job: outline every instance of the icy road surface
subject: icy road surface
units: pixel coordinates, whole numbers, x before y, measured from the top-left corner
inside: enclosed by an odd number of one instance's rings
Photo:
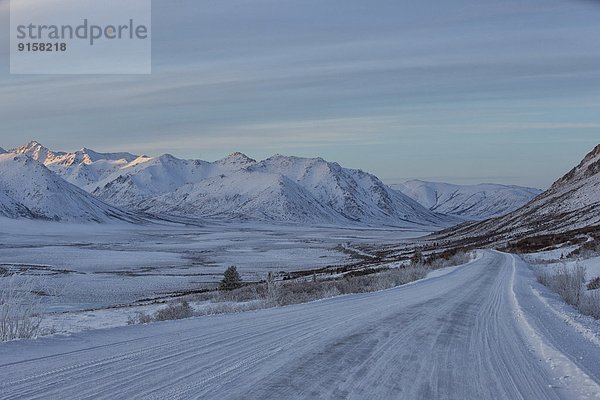
[[[526,266],[512,255],[485,251],[479,260],[446,275],[383,292],[347,296],[301,305],[242,314],[217,316],[84,333],[77,336],[0,344],[0,398],[49,399],[319,399],[547,399],[600,397],[600,348],[592,341],[573,330],[543,304],[533,291],[534,280]]]

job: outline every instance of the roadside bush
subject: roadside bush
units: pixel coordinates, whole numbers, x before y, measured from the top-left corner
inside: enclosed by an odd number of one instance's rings
[[[281,295],[280,285],[277,281],[274,273],[269,272],[267,276],[266,283],[266,298],[269,303],[274,305],[278,304],[279,299]]]
[[[313,282],[305,281],[287,282],[280,288],[278,300],[277,304],[284,305],[297,304],[320,299],[327,298],[343,294],[364,293],[387,289],[411,282],[423,278],[427,275],[427,269],[421,266],[413,267],[408,267],[391,269],[373,274],[356,276],[350,275],[340,279]]]
[[[469,262],[473,259],[473,253],[460,250],[453,250],[429,257],[425,262],[426,266],[431,269],[437,269],[465,264]]]
[[[142,312],[136,312],[134,316],[130,316],[127,321],[128,325],[139,324],[146,324],[157,321],[162,321],[183,319],[193,317],[195,314],[193,309],[187,300],[180,300],[171,302],[164,308],[160,309],[152,315]]]
[[[361,293],[386,289],[398,286],[424,278],[427,274],[427,269],[423,266],[413,266],[393,269],[377,274],[350,278],[341,281],[339,288],[342,293]]]
[[[152,316],[147,314],[143,312],[136,312],[135,316],[130,316],[127,321],[128,325],[139,324],[146,324],[152,322],[153,320]]]
[[[16,275],[13,276],[4,278],[0,285],[0,342],[18,339],[22,339],[35,338],[40,332],[40,327],[42,320],[41,305],[41,301],[40,297],[34,294],[35,286],[35,282],[31,279]]]
[[[164,308],[157,311],[154,316],[154,320],[157,321],[176,320],[180,319],[189,318],[193,316],[194,314],[193,310],[189,303],[185,300],[179,300],[181,301],[170,303]]]
[[[287,305],[304,303],[316,300],[332,297],[340,294],[336,287],[334,281],[309,282],[305,281],[298,281],[294,282],[289,282],[282,285],[281,292],[276,305]]]
[[[222,314],[229,313],[235,313],[258,310],[272,307],[272,305],[267,302],[263,300],[254,300],[254,301],[235,303],[230,302],[216,303],[211,304],[207,307],[202,308],[196,315],[201,316]]]
[[[212,296],[212,300],[218,302],[243,302],[250,301],[265,297],[265,289],[264,285],[249,284],[235,289],[227,290],[221,290]]]
[[[561,266],[557,268],[550,278],[548,286],[554,291],[560,295],[567,304],[576,305],[579,303],[582,294],[584,290],[585,276],[585,268],[578,264],[572,269],[567,268],[566,264],[561,264]]]
[[[594,290],[589,292],[588,292],[583,295],[578,308],[583,314],[591,316],[596,319],[600,319],[600,290]]]
[[[573,306],[582,313],[596,318],[600,318],[600,292],[597,290],[586,291],[585,282],[586,268],[579,264],[570,270],[564,263],[552,272],[541,270],[537,270],[537,278],[538,282],[554,291],[568,304]]]

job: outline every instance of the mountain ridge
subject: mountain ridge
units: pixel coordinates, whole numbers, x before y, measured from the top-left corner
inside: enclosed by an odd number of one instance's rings
[[[380,224],[398,226],[423,226],[446,227],[461,221],[455,218],[429,211],[407,196],[391,189],[374,176],[359,170],[345,169],[338,164],[321,159],[275,155],[259,162],[238,151],[214,162],[199,160],[183,160],[167,154],[156,157],[137,156],[130,153],[100,153],[86,148],[72,153],[51,151],[38,142],[34,141],[11,152],[29,156],[41,162],[57,175],[109,204],[135,212],[149,212],[174,216],[215,217],[230,219],[254,219],[267,222],[330,223],[335,224]],[[275,198],[268,198],[267,193]]]
[[[393,189],[398,190],[415,200],[425,207],[432,211],[463,218],[467,220],[483,220],[507,214],[524,205],[542,192],[538,189],[518,186],[485,183],[474,185],[461,185],[438,182],[434,182],[419,180],[411,180],[401,184],[390,185]]]

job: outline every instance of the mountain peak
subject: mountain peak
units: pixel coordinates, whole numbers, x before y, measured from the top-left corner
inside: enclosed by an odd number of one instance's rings
[[[64,153],[57,153],[53,152],[41,144],[37,141],[34,140],[21,147],[11,150],[12,153],[21,154],[25,154],[42,163],[45,163],[47,159],[53,159],[58,156],[64,155]]]
[[[593,161],[598,158],[600,158],[600,144],[598,144],[591,152],[586,155],[583,161],[583,163],[587,163],[588,162]]]
[[[49,151],[50,150],[36,140],[32,140],[26,144],[16,149],[14,149],[18,152],[22,153],[26,151],[41,150],[45,150]]]
[[[158,158],[158,160],[167,161],[179,160],[176,157],[169,153],[166,153],[161,155]]]
[[[557,181],[552,185],[551,190],[558,190],[572,182],[576,182],[584,180],[592,176],[600,173],[600,145],[597,145],[591,152],[586,155],[579,165],[578,165]]]
[[[251,164],[256,163],[256,160],[255,160],[240,152],[235,152],[230,154],[230,155],[223,159],[218,161],[220,163],[224,163],[247,164]]]
[[[39,146],[44,147],[41,143],[35,140],[33,140],[29,142],[26,146],[28,147],[32,147]]]
[[[7,151],[1,147],[0,148],[0,154],[8,153],[7,152]]]

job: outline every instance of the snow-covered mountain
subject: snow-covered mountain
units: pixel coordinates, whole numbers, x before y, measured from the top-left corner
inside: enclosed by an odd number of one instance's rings
[[[561,233],[600,225],[600,144],[583,159],[581,163],[557,181],[546,191],[524,206],[502,217],[492,219],[477,223],[465,224],[442,233],[441,237],[449,238],[455,240],[463,238],[470,242],[473,238],[490,242],[504,241],[526,236]]]
[[[34,140],[26,145],[15,149],[10,150],[11,153],[27,155],[43,164],[49,169],[62,177],[69,182],[79,187],[87,190],[87,186],[95,183],[107,177],[138,158],[139,157],[128,153],[98,153],[92,150],[85,148],[72,153],[60,152],[53,152]]]
[[[198,214],[204,216],[312,223],[372,223],[396,225],[422,225],[447,226],[456,221],[427,210],[411,199],[390,189],[374,176],[361,171],[347,169],[319,158],[312,159],[277,155],[260,162],[256,162],[238,153],[203,168],[206,176],[195,183],[185,185],[173,192],[149,199],[141,204],[140,208],[149,212],[182,215]]]
[[[6,153],[6,149],[5,151],[1,146],[0,149],[0,154],[2,154]]]
[[[78,151],[72,153],[62,152],[56,152],[48,149],[35,140],[26,145],[18,148],[13,149],[9,152],[19,154],[25,154],[46,165],[58,165],[69,166],[79,164],[83,164],[88,165],[100,160],[111,160],[116,161],[125,160],[129,163],[139,157],[126,152],[112,153],[99,153],[90,149],[84,148]]]
[[[85,222],[106,222],[118,219],[130,221],[136,220],[132,216],[109,205],[64,180],[52,172],[39,162],[26,155],[9,153],[0,155],[0,215],[5,217],[14,218],[24,217],[46,219],[60,221]]]
[[[186,215],[232,219],[247,219],[278,222],[325,223],[379,223],[395,225],[411,225],[416,224],[440,226],[447,226],[453,223],[452,219],[430,212],[409,198],[386,187],[375,177],[364,172],[345,169],[337,164],[318,159],[277,156],[258,162],[240,153],[235,153],[219,161],[181,160],[169,155],[164,155],[130,167],[126,167],[98,184],[93,194],[113,204],[157,214]]]
[[[98,153],[86,148],[74,153],[54,152],[34,141],[27,145],[9,152],[27,155],[47,166],[50,170],[109,204],[130,210],[170,215],[232,219],[248,219],[272,222],[326,223],[337,224],[360,223],[402,226],[451,226],[461,220],[430,211],[403,194],[391,189],[374,176],[358,170],[347,169],[319,158],[311,159],[277,155],[259,162],[239,153],[235,153],[221,160],[210,162],[199,160],[182,160],[167,154],[154,158],[126,153]]]
[[[165,194],[171,193],[186,185],[198,183],[206,179],[240,170],[256,161],[241,155],[235,154],[225,159],[212,163],[200,160],[182,160],[168,154],[154,158],[139,158],[128,164],[89,187],[92,193],[112,204],[139,209],[141,204],[146,201]]]
[[[393,189],[398,190],[415,200],[425,207],[436,212],[461,217],[467,220],[482,220],[503,215],[522,207],[542,192],[542,190],[525,187],[494,184],[462,185],[415,180],[411,180],[403,184],[391,185]]]
[[[300,186],[280,174],[257,173],[246,170],[241,170],[235,174],[212,177],[202,180],[198,183],[183,186],[174,191],[148,200],[140,205],[148,212],[157,214],[198,215],[217,218],[222,217],[241,220],[258,220],[284,222],[317,222],[332,223],[336,221],[336,216],[303,190]]]

